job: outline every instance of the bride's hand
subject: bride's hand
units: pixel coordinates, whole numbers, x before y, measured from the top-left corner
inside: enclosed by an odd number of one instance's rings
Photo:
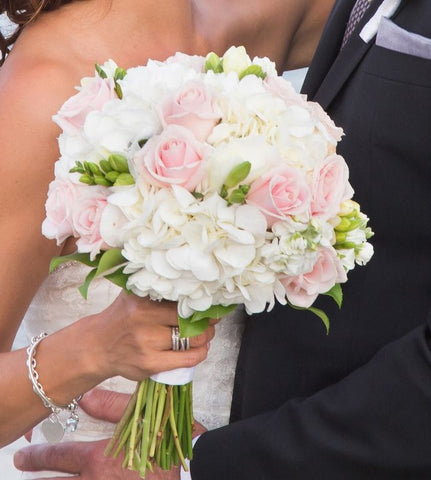
[[[155,373],[182,367],[190,367],[194,366],[206,358],[210,340],[214,337],[214,328],[211,324],[204,333],[190,339],[190,349],[186,351],[172,351],[172,327],[178,325],[176,304],[172,302],[160,302],[121,293],[115,302],[106,310],[92,317],[92,328],[90,332],[93,342],[94,361],[98,371],[102,377],[106,378],[118,375],[134,380],[141,380]]]

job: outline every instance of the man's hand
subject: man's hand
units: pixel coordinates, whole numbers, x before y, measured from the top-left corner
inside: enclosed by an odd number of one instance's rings
[[[139,480],[139,474],[121,467],[122,457],[116,459],[104,456],[104,450],[109,440],[103,440],[92,442],[66,442],[55,445],[35,445],[19,450],[15,455],[14,461],[17,469],[34,472],[47,470],[64,473],[79,474],[80,480]],[[130,396],[106,390],[95,389],[85,395],[79,405],[90,415],[96,418],[116,423],[120,420]],[[180,468],[164,471],[156,467],[153,472],[147,471],[146,480],[180,480]],[[196,422],[194,436],[203,433],[206,429]],[[60,480],[59,476],[51,480]]]

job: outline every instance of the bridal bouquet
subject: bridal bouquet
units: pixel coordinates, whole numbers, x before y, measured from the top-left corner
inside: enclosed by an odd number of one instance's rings
[[[103,276],[137,295],[177,302],[181,336],[194,336],[206,328],[210,317],[221,317],[241,303],[250,315],[273,307],[275,301],[314,311],[329,326],[327,315],[312,305],[319,294],[329,294],[341,305],[341,285],[356,264],[363,265],[372,257],[368,220],[352,197],[345,160],[335,151],[342,134],[319,105],[296,93],[290,83],[277,75],[274,64],[266,58],[250,59],[243,47],[231,47],[222,58],[211,52],[206,58],[179,53],[163,62],[149,60],[147,65],[123,70],[112,61],[96,67],[95,77],[82,79],[78,94],[67,100],[53,120],[64,130],[59,138],[61,156],[55,166],[55,178],[49,188],[43,234],[61,243],[69,236],[77,237],[77,254],[53,260],[52,266],[74,258],[92,267],[80,290],[84,297],[94,276]],[[125,448],[125,465],[140,472],[141,476],[155,463],[166,469],[191,457],[192,406],[190,378],[178,381],[170,376],[164,383],[150,379],[140,383],[109,448],[116,454]]]

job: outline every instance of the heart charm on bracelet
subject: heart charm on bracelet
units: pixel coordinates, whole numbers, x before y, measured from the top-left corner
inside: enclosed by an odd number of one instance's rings
[[[46,440],[51,444],[55,444],[61,441],[64,435],[64,427],[61,423],[58,417],[54,412],[48,418],[43,421],[41,426],[42,432]]]

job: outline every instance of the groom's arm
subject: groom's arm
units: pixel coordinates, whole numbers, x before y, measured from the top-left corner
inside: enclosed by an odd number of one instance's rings
[[[337,383],[308,398],[288,401],[279,409],[203,434],[196,444],[191,469],[193,480],[210,480],[229,479],[242,480],[283,479],[380,480],[430,480],[431,473],[431,340],[429,316],[427,325],[416,329],[397,341],[386,346],[368,363]]]

